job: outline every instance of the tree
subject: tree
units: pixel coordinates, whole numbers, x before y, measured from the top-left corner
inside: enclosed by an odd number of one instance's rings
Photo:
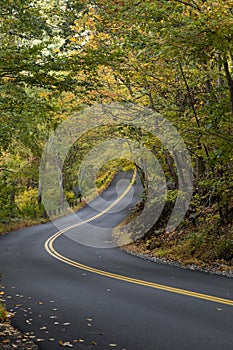
[[[6,206],[11,204],[11,199],[24,190],[21,181],[22,173],[18,162],[11,162],[15,157],[20,159],[20,163],[26,163],[28,167],[33,166],[34,187],[38,185],[38,175],[39,159],[50,132],[60,121],[63,107],[61,103],[62,99],[61,93],[72,90],[75,80],[67,72],[69,68],[69,54],[66,48],[66,41],[73,32],[71,25],[81,9],[86,5],[73,1],[51,1],[43,0],[34,2],[26,0],[7,1],[3,0],[1,4],[0,17],[0,39],[1,43],[0,52],[0,121],[2,126],[0,133],[1,142],[0,147],[1,163],[2,169],[0,175],[3,182],[9,190],[5,196]],[[30,173],[25,181],[30,184]],[[37,159],[37,161],[27,162],[27,159]],[[27,174],[26,170],[23,177]]]
[[[97,74],[94,91],[99,100],[104,101],[110,90],[112,100],[131,101],[145,105],[159,112],[172,121],[181,133],[192,155],[196,170],[195,175],[195,185],[200,196],[201,204],[217,202],[220,216],[223,222],[232,210],[232,189],[231,185],[232,173],[231,168],[232,159],[231,155],[233,124],[232,73],[232,9],[231,1],[155,1],[147,0],[143,2],[131,1],[94,1],[90,12],[76,25],[76,34],[71,41],[83,48],[81,52],[86,62],[92,62],[93,69]],[[85,43],[82,37],[85,32]],[[107,77],[102,73],[107,71]]]

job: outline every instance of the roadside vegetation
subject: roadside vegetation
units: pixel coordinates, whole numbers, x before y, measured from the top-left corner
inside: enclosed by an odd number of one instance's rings
[[[2,322],[6,321],[7,316],[7,312],[5,308],[5,305],[3,303],[2,298],[3,300],[2,295],[4,295],[4,292],[0,292],[0,323],[4,323]],[[0,276],[0,284],[1,282],[1,274]]]
[[[15,214],[7,216],[7,218],[4,216],[0,224],[0,235],[11,231],[30,226],[42,223],[47,223],[50,219],[42,206],[38,202],[38,190],[25,190],[22,194],[18,196],[15,200],[13,208]],[[67,201],[74,211],[77,211],[83,207],[86,203],[86,201],[89,201],[93,199],[91,192],[89,198],[84,199],[83,201],[82,197],[76,196],[75,192],[71,190],[72,191],[66,191],[65,194]],[[108,170],[100,174],[96,181],[96,185],[99,193],[101,193],[111,183],[112,179],[116,172],[112,169],[110,172],[108,168]],[[60,213],[56,213],[56,217],[62,216],[66,214]]]
[[[3,304],[2,303],[1,301],[0,304],[0,323],[4,322],[6,319],[7,313],[5,308]]]
[[[168,119],[179,131],[191,156],[194,170],[194,192],[191,205],[184,220],[174,232],[166,235],[165,228],[178,192],[178,174],[174,160],[177,155],[168,151],[157,138],[143,129],[137,130],[131,126],[111,126],[111,120],[106,120],[106,126],[90,130],[73,144],[62,169],[62,180],[64,195],[70,205],[76,209],[83,205],[77,193],[79,168],[86,154],[94,147],[105,140],[117,137],[138,142],[149,150],[159,161],[166,177],[168,193],[165,209],[160,218],[141,241],[136,243],[142,251],[149,251],[157,256],[188,263],[193,262],[206,263],[221,262],[232,267],[233,235],[232,231],[233,209],[233,156],[232,151],[233,129],[233,42],[232,38],[233,18],[232,0],[187,1],[147,0],[140,2],[132,0],[118,0],[84,1],[70,0],[46,1],[16,0],[12,2],[2,0],[0,14],[0,106],[1,110],[0,151],[0,234],[29,224],[48,221],[48,215],[43,208],[43,191],[39,179],[39,167],[43,151],[49,137],[56,127],[70,116],[98,103],[128,102],[147,107]],[[133,170],[134,165],[125,160],[120,159],[111,161],[100,169],[95,183],[100,191],[107,187],[117,170]],[[141,171],[141,178],[146,189],[147,184]]]
[[[233,224],[222,225],[216,215],[216,209],[210,207],[207,214],[200,215],[196,222],[187,219],[174,231],[169,233],[162,229],[152,230],[142,239],[121,248],[135,254],[145,254],[151,258],[155,257],[165,262],[177,262],[184,266],[196,266],[200,268],[207,268],[207,271],[232,271],[233,261]],[[136,209],[127,220],[120,225],[124,225],[135,216],[139,214]]]

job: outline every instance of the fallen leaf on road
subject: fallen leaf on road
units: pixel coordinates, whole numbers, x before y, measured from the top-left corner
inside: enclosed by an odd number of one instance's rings
[[[75,343],[79,343],[77,342],[82,343],[86,340],[82,339],[76,339],[72,341]]]
[[[68,347],[72,348],[74,346],[69,342],[64,342],[61,340],[59,340],[59,345],[64,347]]]

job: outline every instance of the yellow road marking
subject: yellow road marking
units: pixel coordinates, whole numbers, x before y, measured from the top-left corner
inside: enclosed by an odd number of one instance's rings
[[[60,236],[65,232],[71,229],[82,225],[86,223],[94,220],[100,217],[106,213],[124,197],[129,191],[136,177],[136,173],[135,171],[131,183],[118,199],[111,204],[111,205],[101,212],[94,216],[86,220],[74,225],[65,228],[59,231],[48,239],[45,243],[45,248],[48,253],[55,258],[67,264],[86,271],[103,276],[122,281],[152,288],[165,291],[183,295],[222,304],[233,306],[233,300],[218,297],[214,296],[191,291],[160,284],[152,282],[129,277],[122,275],[113,273],[106,271],[101,270],[79,263],[64,256],[60,254],[55,250],[53,245],[56,239]]]

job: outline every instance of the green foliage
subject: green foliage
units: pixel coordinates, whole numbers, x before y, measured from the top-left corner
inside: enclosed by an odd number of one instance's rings
[[[0,136],[0,199],[1,209],[0,220],[5,221],[12,219],[37,217],[44,214],[40,204],[36,202],[36,190],[39,186],[38,177],[40,158],[50,132],[61,122],[64,105],[63,100],[75,82],[75,77],[71,78],[68,73],[70,69],[66,41],[67,37],[74,33],[71,25],[81,10],[86,6],[84,2],[80,2],[70,0],[66,2],[41,0],[36,2],[25,0],[7,1],[3,0],[1,4],[0,17],[0,34],[1,38],[0,57],[0,121],[1,125]],[[17,207],[16,197],[20,201]]]
[[[7,312],[5,308],[5,306],[2,302],[0,297],[0,323],[5,321],[7,316]],[[1,273],[0,275],[0,280],[1,278]]]
[[[1,4],[0,23],[1,46],[0,51],[0,199],[1,221],[45,216],[37,193],[43,196],[43,190],[40,186],[38,172],[42,151],[52,130],[72,113],[97,102],[128,101],[148,107],[160,113],[174,124],[181,134],[192,157],[194,169],[194,194],[191,209],[194,215],[199,214],[207,226],[212,223],[208,213],[209,208],[216,208],[213,219],[220,225],[226,225],[233,210],[233,174],[232,160],[233,111],[232,30],[232,4],[230,0],[185,1],[147,0],[140,2],[132,0],[61,1],[34,1],[24,0],[9,1],[3,0]],[[168,189],[164,216],[169,218],[169,212],[176,200],[178,189],[177,172],[172,156],[153,135],[132,127],[112,126],[108,125],[88,132],[73,145],[63,167],[63,182],[66,198],[71,205],[75,202],[73,187],[77,185],[77,175],[82,161],[88,152],[110,137],[123,138],[138,142],[148,148],[158,159],[165,173]],[[217,242],[216,236],[198,229],[175,249],[182,251],[184,246],[197,257],[200,251],[212,247],[211,254],[217,259],[230,259],[232,246],[229,238],[224,236]],[[134,165],[124,160],[115,159],[100,169],[96,182],[97,186],[102,188],[108,184],[114,172],[131,170]],[[53,198],[52,209],[56,207],[60,198]],[[190,215],[183,224],[183,228],[192,219]]]
[[[65,195],[68,202],[69,203],[71,203],[75,198],[75,193],[71,191],[66,191]]]
[[[231,239],[223,238],[219,240],[217,247],[217,258],[219,259],[223,259],[227,261],[231,261],[233,258],[233,240]]]
[[[179,130],[192,155],[195,168],[195,185],[201,204],[217,203],[222,223],[232,209],[232,184],[233,180],[232,163],[233,96],[232,57],[232,11],[230,1],[183,2],[179,1],[153,1],[147,0],[143,2],[119,1],[96,1],[97,10],[92,22],[88,16],[77,27],[77,33],[84,27],[91,33],[90,40],[86,42],[86,52],[99,70],[99,81],[102,85],[96,84],[95,96],[97,90],[103,101],[106,95],[103,91],[104,85],[116,92],[115,100],[126,101],[133,101],[150,107],[170,119]],[[166,171],[170,172],[169,181],[176,182],[173,166],[166,164]],[[103,64],[108,73],[108,77],[101,75]],[[112,74],[112,80],[108,79]]]
[[[37,189],[28,189],[30,190],[25,190],[24,192],[19,194],[16,198],[17,213],[19,217],[24,218],[36,218],[41,214],[37,199],[38,193]]]
[[[5,321],[6,319],[7,313],[4,305],[0,302],[0,323]]]
[[[201,260],[206,263],[223,260],[226,263],[231,263],[233,258],[233,243],[232,228],[228,228],[222,229],[218,222],[211,217],[211,222],[209,222],[207,227],[204,222],[200,226],[196,231],[193,230],[188,234],[186,236],[182,243],[181,241],[179,246],[180,254],[183,250],[187,250],[185,254],[189,254],[194,258]]]

